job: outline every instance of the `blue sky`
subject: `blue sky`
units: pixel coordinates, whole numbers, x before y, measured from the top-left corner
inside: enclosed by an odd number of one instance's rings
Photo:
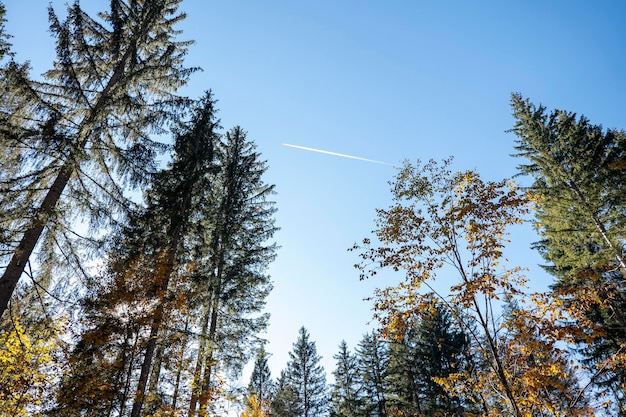
[[[333,357],[342,338],[353,348],[366,330],[371,317],[370,304],[364,301],[374,287],[397,283],[402,277],[386,275],[378,281],[360,282],[353,265],[359,259],[346,249],[369,234],[374,227],[375,208],[385,208],[391,203],[388,184],[396,171],[389,166],[286,147],[286,143],[398,164],[403,160],[440,159],[454,154],[457,169],[475,168],[489,180],[513,176],[518,161],[511,157],[514,136],[505,132],[514,125],[509,106],[510,92],[520,92],[534,102],[581,113],[606,127],[625,128],[626,59],[624,53],[626,5],[620,1],[446,1],[222,1],[182,1],[182,6],[189,16],[181,26],[183,39],[195,39],[186,63],[203,68],[182,92],[195,98],[211,88],[218,99],[223,127],[242,125],[270,165],[266,180],[276,186],[279,255],[270,270],[275,286],[266,306],[272,316],[268,333],[271,371],[276,378],[285,364],[299,327],[305,325],[314,339],[328,374],[334,367]],[[47,30],[47,1],[6,1],[8,25],[19,60],[31,60],[36,75],[49,68],[54,46]],[[529,276],[534,286],[544,285],[547,279],[536,266],[541,260],[528,247],[535,238],[529,227],[515,230],[508,258],[530,268]],[[82,1],[91,8],[106,7],[108,1]]]

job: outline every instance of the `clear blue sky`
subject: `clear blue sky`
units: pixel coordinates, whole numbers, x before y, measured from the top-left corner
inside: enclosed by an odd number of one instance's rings
[[[203,68],[183,92],[195,98],[211,88],[218,99],[223,126],[242,125],[270,165],[266,180],[276,185],[279,256],[270,269],[275,286],[266,306],[272,316],[267,338],[273,377],[283,369],[300,325],[307,327],[329,374],[334,367],[333,357],[342,338],[353,348],[367,328],[371,316],[370,305],[361,299],[370,295],[373,287],[397,283],[401,277],[386,276],[379,281],[361,283],[352,265],[359,260],[345,250],[374,229],[375,208],[386,208],[390,202],[387,182],[395,175],[393,167],[285,147],[286,143],[389,162],[454,156],[457,169],[474,168],[490,180],[513,176],[517,162],[511,156],[514,137],[504,132],[514,124],[509,109],[510,92],[518,92],[538,103],[582,113],[606,127],[626,128],[626,57],[624,53],[626,4],[621,1],[392,1],[185,1],[181,4],[188,17],[181,27],[184,39],[195,39],[186,63]],[[46,30],[47,1],[6,0],[8,24],[19,60],[31,60],[37,74],[49,68],[54,46]],[[520,229],[515,233],[509,259],[528,268],[535,285],[545,284],[545,277],[536,266],[541,260],[527,248],[534,239],[532,231]],[[84,5],[106,7],[108,1],[84,0]]]

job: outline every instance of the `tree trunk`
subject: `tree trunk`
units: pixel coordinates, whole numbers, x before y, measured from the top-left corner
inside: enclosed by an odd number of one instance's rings
[[[147,388],[147,392],[148,402],[147,406],[146,406],[150,413],[153,413],[156,409],[155,407],[157,398],[155,397],[158,392],[158,384],[160,377],[161,370],[163,359],[163,347],[161,343],[157,343],[157,345],[154,356],[154,363],[152,367]]]
[[[9,305],[8,304],[28,261],[36,246],[38,241],[56,206],[64,189],[67,185],[71,176],[74,171],[74,165],[68,161],[62,167],[45,197],[41,205],[31,223],[30,227],[26,230],[0,280],[0,319]]]
[[[215,292],[213,296],[213,301],[211,309],[211,317],[208,335],[208,352],[206,357],[204,377],[202,382],[202,386],[200,391],[199,402],[200,409],[198,415],[204,417],[208,415],[207,410],[211,384],[212,371],[215,364],[214,361],[215,337],[217,326],[219,303],[220,298],[221,282],[217,283]],[[218,270],[218,274],[221,275],[221,266]],[[221,280],[221,277],[217,279]]]
[[[175,253],[179,241],[180,229],[178,226],[174,232],[174,236],[172,246],[164,255],[166,264],[162,272],[155,277],[157,281],[155,288],[155,293],[158,298],[158,303],[153,315],[152,323],[148,342],[143,360],[135,397],[131,413],[131,417],[139,417],[145,400],[147,384],[158,343],[159,334],[165,313],[164,310],[167,299],[167,292],[170,279],[174,269]]]
[[[44,229],[56,207],[63,192],[75,170],[77,153],[84,149],[87,143],[92,123],[102,111],[110,97],[111,91],[122,81],[125,71],[126,64],[131,56],[134,48],[128,48],[116,66],[106,85],[80,126],[75,147],[70,153],[69,159],[64,163],[47,193],[40,207],[37,211],[30,225],[24,234],[3,274],[0,278],[0,319],[7,308],[12,295],[24,270],[26,264],[33,252]]]
[[[142,364],[140,375],[136,391],[135,399],[133,405],[131,413],[131,417],[139,417],[143,406],[148,379],[157,345],[158,334],[161,326],[164,313],[164,300],[161,300],[155,311],[152,324],[148,343]]]
[[[206,341],[205,335],[207,334],[209,323],[210,311],[206,311],[206,319],[203,321],[197,356],[192,385],[192,393],[189,406],[188,417],[192,417],[195,415],[198,401],[200,387],[202,379],[202,366],[205,357]]]
[[[178,362],[175,381],[173,394],[172,397],[172,402],[171,406],[173,410],[176,410],[177,403],[182,375],[184,367],[184,357],[187,344],[187,334],[189,326],[189,316],[185,316],[185,322],[184,331],[185,337],[183,338],[182,345],[180,348],[180,354],[178,357]]]

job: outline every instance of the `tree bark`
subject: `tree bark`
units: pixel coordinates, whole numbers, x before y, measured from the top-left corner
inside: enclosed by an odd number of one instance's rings
[[[218,314],[221,286],[221,282],[218,282],[213,297],[213,303],[211,309],[211,317],[208,335],[208,352],[206,357],[204,377],[202,382],[202,386],[200,391],[199,402],[200,409],[198,415],[204,417],[208,415],[207,410],[211,384],[212,371],[214,366],[214,358],[215,338],[217,327]],[[221,265],[218,269],[218,273],[219,277],[215,277],[221,281]]]
[[[200,336],[201,334],[198,350],[192,385],[192,391],[188,413],[188,417],[192,417],[195,415],[199,396],[199,391],[202,379],[202,366],[205,357],[206,339],[204,336],[207,333],[210,319],[210,311],[207,311],[206,318],[203,322]]]
[[[74,165],[68,161],[62,167],[47,193],[30,226],[24,234],[2,276],[0,279],[0,319],[8,307],[8,304],[29,259],[32,254],[43,231],[54,211],[62,193],[69,181],[74,171]]]

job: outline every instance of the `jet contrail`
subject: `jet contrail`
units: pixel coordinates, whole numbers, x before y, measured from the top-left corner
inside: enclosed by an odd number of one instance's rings
[[[353,159],[369,162],[391,166],[395,166],[392,164],[380,161],[344,154],[324,150],[289,144],[283,143],[284,146],[290,147],[303,150],[321,153],[336,156]]]

